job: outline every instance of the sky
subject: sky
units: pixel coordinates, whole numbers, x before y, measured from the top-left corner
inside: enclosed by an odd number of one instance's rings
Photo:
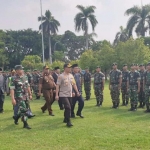
[[[95,14],[98,21],[98,24],[95,29],[95,34],[96,32],[98,36],[96,40],[103,40],[105,39],[109,41],[113,42],[114,39],[116,34],[119,30],[120,26],[126,27],[127,22],[129,18],[129,16],[125,16],[124,14],[127,9],[133,7],[134,5],[138,5],[141,6],[141,1],[142,1],[143,5],[148,4],[150,4],[150,0],[46,0],[42,0],[43,15],[44,15],[46,10],[50,10],[53,16],[60,22],[61,26],[59,30],[58,34],[62,34],[67,30],[69,30],[75,32],[74,18],[75,16],[79,11],[76,7],[77,5],[81,5],[86,6],[92,5],[96,6],[96,9]],[[41,12],[40,11],[40,0],[0,0],[0,29],[5,30],[18,30],[31,28],[34,30],[38,30],[40,22],[39,23],[37,19]],[[77,35],[83,35],[82,31],[78,33],[76,32]],[[92,32],[91,28],[88,32]]]

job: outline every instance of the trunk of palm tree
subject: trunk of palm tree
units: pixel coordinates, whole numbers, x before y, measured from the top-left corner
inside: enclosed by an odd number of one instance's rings
[[[51,35],[49,33],[49,54],[50,64],[52,64],[52,58],[51,45]]]
[[[85,32],[86,42],[86,50],[88,50],[88,30],[87,28]]]

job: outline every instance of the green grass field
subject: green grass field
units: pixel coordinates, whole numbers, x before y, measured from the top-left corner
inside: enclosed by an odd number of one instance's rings
[[[43,104],[45,100],[35,100],[31,102],[31,107],[36,117],[28,120],[29,125],[33,128],[31,130],[23,129],[23,125],[20,120],[18,126],[14,125],[12,117],[13,113],[10,98],[6,97],[4,108],[5,108],[5,112],[2,114],[0,114],[0,150],[150,150],[150,137],[149,133],[150,129],[150,114],[145,114],[143,109],[140,109],[136,112],[128,112],[129,107],[121,107],[116,110],[110,108],[112,104],[111,101],[109,91],[106,85],[104,95],[104,99],[103,108],[95,107],[96,101],[93,93],[90,101],[85,101],[85,106],[83,111],[84,119],[77,117],[74,119],[72,119],[73,127],[68,129],[63,122],[63,111],[60,111],[58,107],[57,102],[54,103],[53,108],[55,117],[48,116],[48,112],[44,114],[41,112],[40,108]]]

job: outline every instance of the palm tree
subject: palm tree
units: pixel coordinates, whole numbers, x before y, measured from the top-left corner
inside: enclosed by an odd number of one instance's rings
[[[48,10],[45,12],[45,16],[39,17],[38,16],[38,21],[41,21],[42,19],[43,23],[39,26],[40,31],[41,30],[43,25],[43,32],[47,34],[48,34],[49,40],[49,53],[50,57],[49,55],[50,60],[50,64],[52,64],[52,60],[51,47],[51,35],[53,35],[57,33],[58,32],[58,28],[60,25],[59,21],[58,21],[54,18],[49,10]]]
[[[89,21],[92,26],[92,30],[94,31],[96,26],[98,23],[97,19],[96,21],[96,16],[94,14],[96,8],[95,6],[91,6],[85,7],[81,5],[77,5],[76,7],[81,11],[82,12],[80,12],[76,15],[74,19],[75,23],[75,30],[79,32],[81,30],[85,31],[84,32],[85,38],[86,36],[86,48],[88,51],[88,35],[89,23]]]
[[[129,38],[128,34],[127,29],[124,29],[121,25],[120,27],[120,31],[118,32],[117,33],[115,37],[114,44],[115,45],[117,45],[120,41],[123,42],[127,41]]]
[[[137,35],[137,36],[141,36],[145,37],[145,31],[146,33],[149,29],[150,31],[150,5],[144,5],[146,6],[138,7],[140,6],[135,6],[127,10],[126,9],[125,15],[129,15],[127,16],[131,15],[131,16],[128,21],[127,25],[127,29],[129,33],[129,36],[132,36],[133,29],[136,28],[135,31]]]

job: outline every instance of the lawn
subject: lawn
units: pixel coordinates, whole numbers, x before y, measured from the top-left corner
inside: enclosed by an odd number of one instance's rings
[[[72,119],[73,127],[68,129],[63,122],[63,111],[60,111],[56,101],[53,106],[55,117],[48,116],[48,113],[42,113],[40,109],[44,102],[44,100],[35,100],[31,102],[31,107],[36,117],[28,120],[29,125],[33,128],[31,130],[23,129],[22,127],[22,123],[19,119],[19,125],[14,125],[12,117],[13,114],[11,102],[9,97],[6,97],[5,104],[5,112],[2,114],[0,114],[0,150],[146,150],[150,149],[150,114],[145,114],[143,109],[138,109],[137,112],[128,112],[129,107],[121,107],[117,110],[111,109],[111,101],[108,86],[105,86],[104,99],[103,107],[95,107],[96,101],[93,93],[90,101],[85,101],[85,106],[83,111],[84,119],[77,117],[74,119]]]

